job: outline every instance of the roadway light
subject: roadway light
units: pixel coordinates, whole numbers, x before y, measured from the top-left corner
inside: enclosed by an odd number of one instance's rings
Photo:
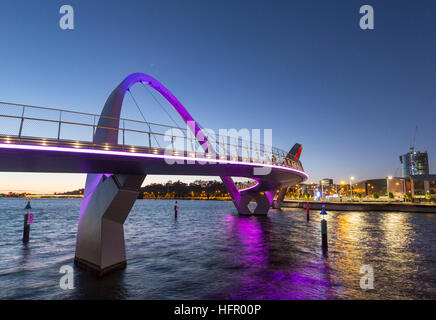
[[[386,181],[387,187],[387,194],[389,198],[390,189],[389,186],[389,180],[392,180],[393,177],[392,176],[388,176]]]
[[[350,192],[351,202],[353,198],[352,187],[352,181],[354,180],[354,176],[351,176],[350,179]]]

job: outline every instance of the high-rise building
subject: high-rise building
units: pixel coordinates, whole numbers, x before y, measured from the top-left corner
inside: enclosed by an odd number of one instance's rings
[[[401,168],[402,170],[402,177],[406,178],[410,178],[411,175],[425,175],[429,174],[429,167],[428,156],[427,152],[422,152],[412,150],[406,154],[400,156],[400,161],[402,164]]]

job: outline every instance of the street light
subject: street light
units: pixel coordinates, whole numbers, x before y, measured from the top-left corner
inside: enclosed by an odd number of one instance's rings
[[[353,197],[352,190],[352,181],[354,180],[354,176],[351,176],[350,179],[350,188],[351,202],[353,198],[351,197]]]
[[[387,194],[389,198],[390,189],[389,191],[389,180],[392,180],[393,177],[392,176],[388,176],[386,179],[387,185]]]

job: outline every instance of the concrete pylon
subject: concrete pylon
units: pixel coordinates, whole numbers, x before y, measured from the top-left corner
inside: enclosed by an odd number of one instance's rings
[[[237,210],[239,215],[266,215],[271,207],[274,197],[276,193],[276,190],[272,190],[260,191],[258,185],[252,188],[244,190],[238,190],[232,178],[225,176],[221,178],[226,186],[235,206]],[[252,200],[256,202],[256,207],[253,211],[249,208],[249,204]]]
[[[123,225],[138,195],[146,175],[106,174],[88,174],[85,187],[84,196],[80,210],[76,245],[75,264],[96,272],[101,275],[116,269],[124,268],[126,264],[124,233]],[[106,101],[93,138],[94,143],[103,143],[118,144],[119,124],[123,99],[125,94],[133,84],[144,80],[148,81],[153,78],[140,74],[133,74],[122,81],[113,91]]]
[[[88,174],[85,188],[84,197],[81,205],[77,235],[75,263],[80,266],[86,267],[103,274],[115,269],[126,267],[123,224],[129,213],[138,195],[142,183],[147,175],[135,175],[103,174]],[[194,134],[203,148],[207,151],[208,144],[200,138],[203,134],[202,130],[182,104],[165,86],[151,76],[141,73],[137,73],[127,76],[112,92],[105,104],[93,138],[93,143],[101,143],[118,144],[119,126],[122,105],[125,94],[135,83],[141,83],[148,86],[157,91],[172,105]]]
[[[87,180],[84,197],[80,210],[76,249],[75,261],[76,265],[90,269],[101,275],[116,269],[124,268],[126,264],[124,233],[123,225],[128,215],[138,196],[141,185],[146,175],[121,175],[89,174]]]
[[[279,192],[276,199],[273,202],[273,208],[276,209],[280,209],[281,202],[283,201],[284,197],[286,194],[287,188],[281,188],[279,191]]]

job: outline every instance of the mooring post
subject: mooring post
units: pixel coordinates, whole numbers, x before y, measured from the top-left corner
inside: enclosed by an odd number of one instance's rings
[[[24,214],[24,218],[23,235],[23,243],[28,243],[30,238],[30,227],[33,222],[33,213],[28,212]]]
[[[177,219],[178,209],[178,201],[175,201],[174,209],[175,219]]]
[[[26,213],[24,215],[24,222],[23,233],[23,237],[22,239],[23,243],[27,243],[29,242],[30,226],[31,225],[27,224],[28,216],[30,214]]]
[[[33,218],[33,214],[31,214],[28,210],[24,215],[23,235],[22,241],[24,242],[22,243],[28,243],[30,234],[30,225],[33,219],[29,219],[32,218]],[[26,211],[27,210],[31,209],[30,198],[28,198],[27,204],[25,207]]]
[[[307,221],[311,220],[310,219],[310,206],[308,201],[306,204],[306,209]]]
[[[327,222],[325,219],[325,215],[327,215],[326,211],[325,210],[325,206],[323,203],[321,213],[320,213],[323,217],[323,218],[321,222],[321,227],[322,243],[322,247],[325,251],[326,250],[328,249],[328,245],[327,228]]]

